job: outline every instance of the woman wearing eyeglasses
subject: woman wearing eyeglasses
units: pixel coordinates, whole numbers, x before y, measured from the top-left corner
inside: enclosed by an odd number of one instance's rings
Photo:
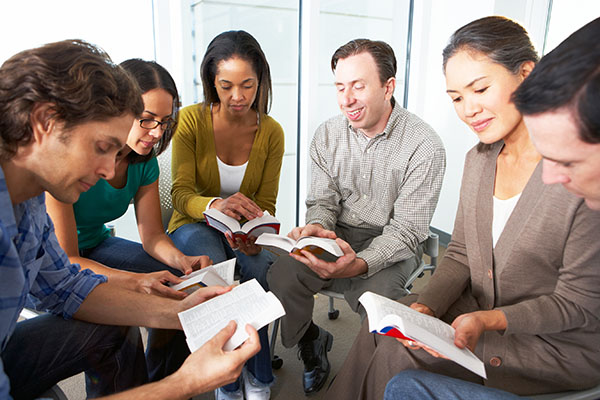
[[[54,222],[57,238],[72,262],[106,276],[113,281],[133,290],[181,299],[185,295],[166,286],[166,282],[182,282],[178,276],[210,264],[208,256],[186,256],[176,248],[164,231],[161,219],[158,186],[159,167],[156,156],[166,149],[172,136],[178,109],[178,94],[174,81],[166,69],[156,63],[137,59],[130,59],[121,64],[137,81],[142,91],[144,110],[142,115],[134,121],[125,146],[117,156],[114,176],[106,176],[82,194],[74,205],[62,203],[48,195],[46,201],[48,212]],[[133,199],[137,223],[142,244],[112,236],[105,223],[118,218],[126,212]],[[98,141],[92,151],[102,152],[107,143]]]

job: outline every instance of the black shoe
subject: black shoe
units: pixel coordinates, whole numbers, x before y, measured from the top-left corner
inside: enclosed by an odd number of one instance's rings
[[[327,352],[331,350],[333,341],[333,336],[328,332],[319,326],[319,334],[318,338],[312,341],[298,344],[298,354],[300,359],[304,362],[303,385],[305,395],[311,395],[319,391],[323,386],[326,381],[330,371],[330,364],[327,357]]]

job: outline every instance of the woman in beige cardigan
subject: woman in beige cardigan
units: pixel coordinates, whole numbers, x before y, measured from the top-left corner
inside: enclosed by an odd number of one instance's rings
[[[418,311],[441,318],[456,328],[455,343],[458,347],[469,347],[486,365],[487,381],[418,344],[403,342],[404,346],[394,339],[370,334],[365,323],[329,392],[341,399],[382,399],[387,382],[398,372],[409,369],[422,369],[524,395],[588,388],[598,384],[600,368],[600,267],[600,213],[589,210],[582,200],[571,195],[560,185],[542,185],[541,158],[531,143],[521,115],[510,100],[512,93],[533,68],[537,56],[523,28],[504,17],[488,17],[471,23],[455,32],[444,52],[444,67],[448,93],[460,118],[476,133],[481,143],[467,154],[455,227],[445,257],[422,294],[402,301]]]
[[[182,109],[172,145],[172,198],[175,210],[169,225],[170,236],[177,247],[186,255],[206,254],[216,263],[236,257],[242,281],[255,278],[267,289],[266,273],[273,260],[271,253],[256,246],[252,240],[235,242],[205,223],[203,212],[210,208],[215,208],[236,219],[252,219],[262,215],[265,210],[274,215],[284,144],[283,130],[277,122],[267,114],[271,97],[271,81],[268,63],[257,41],[245,31],[229,31],[219,35],[209,44],[201,66],[205,103],[193,105]],[[266,326],[259,331],[262,350],[249,361],[243,375],[245,392],[253,391],[252,398],[269,398],[270,392],[269,386],[273,381]],[[216,391],[217,398],[242,398],[242,389],[239,381]]]

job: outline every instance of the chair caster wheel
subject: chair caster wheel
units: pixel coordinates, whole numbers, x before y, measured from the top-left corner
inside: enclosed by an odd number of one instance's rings
[[[276,355],[274,355],[272,361],[272,368],[276,370],[278,370],[282,367],[283,363],[283,359]]]
[[[328,312],[328,316],[329,320],[334,320],[338,318],[339,316],[339,310],[335,310],[331,312]]]

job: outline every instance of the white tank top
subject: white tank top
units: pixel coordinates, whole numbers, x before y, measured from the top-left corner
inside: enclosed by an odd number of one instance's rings
[[[493,199],[493,219],[492,226],[493,246],[494,248],[502,232],[520,197],[521,193],[511,198],[504,200],[499,199],[494,196]]]
[[[225,198],[240,191],[241,184],[244,177],[248,162],[238,166],[233,166],[226,164],[220,160],[217,155],[217,160],[220,179],[220,197]]]

